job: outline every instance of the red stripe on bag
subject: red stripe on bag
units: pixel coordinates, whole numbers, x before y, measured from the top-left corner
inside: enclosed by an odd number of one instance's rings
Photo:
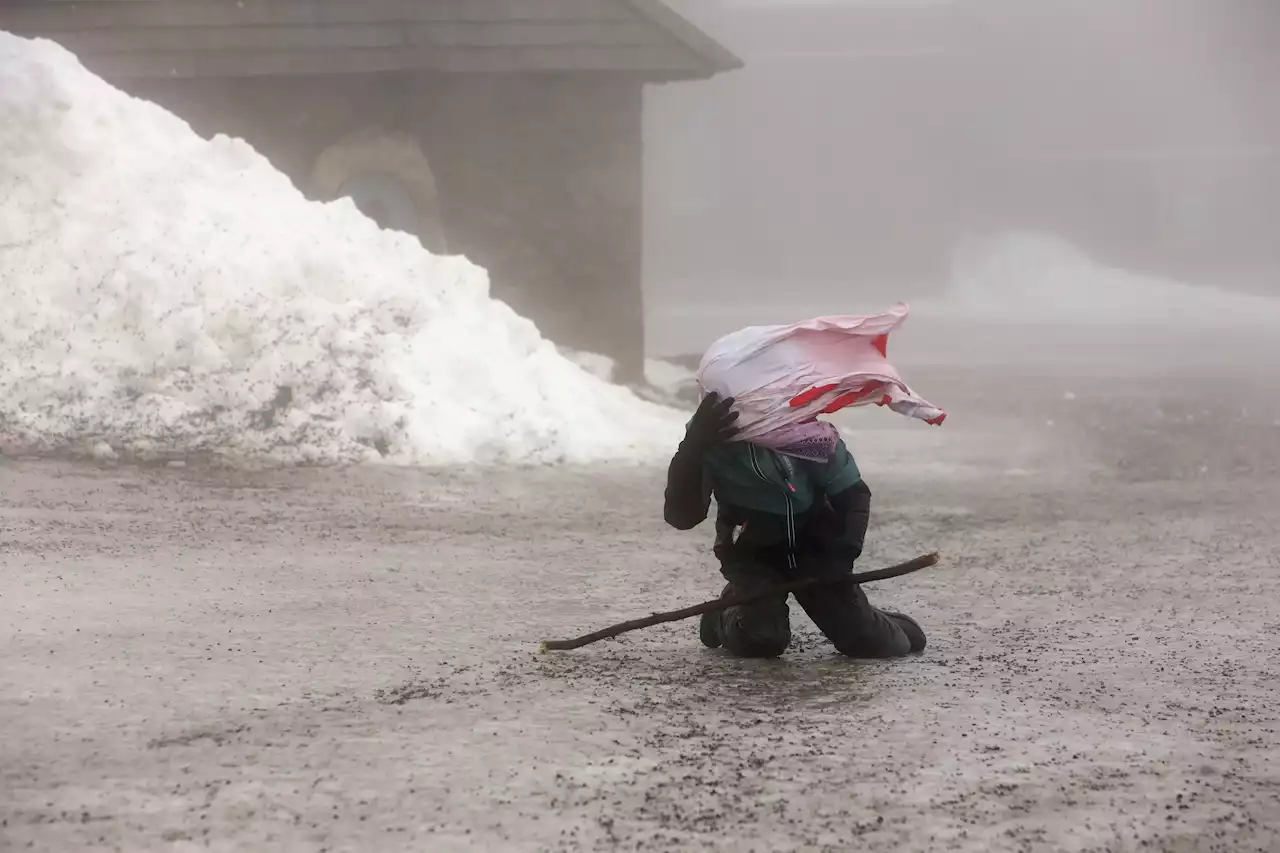
[[[836,388],[837,384],[830,384],[822,386],[816,386],[798,394],[789,401],[790,407],[801,407],[808,404],[822,395]]]
[[[830,404],[822,410],[822,414],[831,414],[856,402],[865,393],[860,391],[858,392],[849,392],[839,396]]]

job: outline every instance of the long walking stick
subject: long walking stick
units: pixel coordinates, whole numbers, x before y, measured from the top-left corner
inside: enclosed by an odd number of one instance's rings
[[[812,577],[792,583],[774,586],[764,591],[749,595],[718,599],[678,610],[653,614],[647,617],[625,622],[570,640],[544,640],[540,647],[542,651],[575,649],[629,632],[664,623],[678,621],[692,617],[799,591],[810,587],[833,582],[831,577]],[[935,552],[889,568],[851,575],[852,581],[860,584],[899,577],[933,566],[939,562],[939,554]]]

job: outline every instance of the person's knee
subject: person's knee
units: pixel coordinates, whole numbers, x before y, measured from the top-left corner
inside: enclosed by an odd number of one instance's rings
[[[721,629],[721,638],[724,648],[735,657],[762,658],[777,657],[783,654],[789,646],[791,638],[788,609],[785,600],[744,607],[731,608],[722,614]]]
[[[745,658],[774,658],[782,656],[790,645],[790,637],[783,638],[778,636],[764,637],[748,635],[737,632],[729,631],[723,637],[723,644],[726,651],[734,657]]]
[[[821,631],[842,655],[866,659],[899,657],[924,648],[925,637],[918,624],[904,615],[882,611],[872,605],[859,585],[846,577],[841,581],[796,593],[797,598]]]

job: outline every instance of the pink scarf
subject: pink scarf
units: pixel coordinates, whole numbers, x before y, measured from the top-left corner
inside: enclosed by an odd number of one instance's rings
[[[840,437],[836,427],[826,422],[815,420],[811,420],[799,423],[786,424],[754,438],[750,439],[750,443],[758,445],[788,456],[816,462],[827,462],[834,454]]]

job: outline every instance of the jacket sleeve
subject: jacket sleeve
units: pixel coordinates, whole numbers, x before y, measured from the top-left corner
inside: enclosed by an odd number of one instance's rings
[[[855,484],[835,494],[827,496],[836,520],[836,532],[833,538],[834,550],[844,558],[855,561],[861,556],[869,523],[871,492],[866,483],[860,478]]]
[[[691,530],[708,517],[712,489],[710,480],[706,473],[702,454],[683,443],[670,462],[664,500],[664,518],[669,525],[680,530]]]
[[[841,571],[848,570],[861,555],[869,522],[871,492],[844,442],[840,440],[830,461],[811,469],[814,482],[825,497],[821,520],[813,526],[815,536],[819,541],[821,550],[832,557]]]

